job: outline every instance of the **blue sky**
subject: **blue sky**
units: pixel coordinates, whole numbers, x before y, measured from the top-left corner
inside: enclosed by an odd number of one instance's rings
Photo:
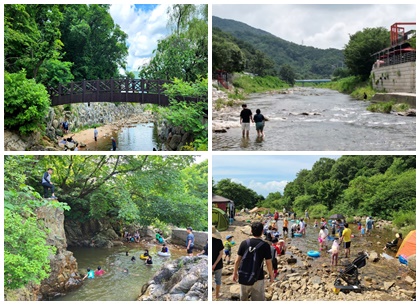
[[[149,62],[153,51],[157,46],[158,40],[165,38],[169,33],[167,26],[167,9],[169,5],[143,4],[111,4],[110,13],[115,23],[119,25],[124,32],[128,34],[128,38],[127,43],[129,47],[129,54],[127,58],[127,71],[138,71],[139,67]]]
[[[229,178],[233,181],[241,184],[253,190],[257,193],[265,197],[271,192],[279,191],[283,193],[285,185],[296,178],[296,174],[302,169],[311,169],[314,163],[323,157],[336,159],[340,156],[311,155],[301,156],[289,156],[257,155],[213,155],[212,162],[212,176],[215,182],[225,178]]]
[[[236,20],[266,31],[278,37],[295,43],[324,49],[329,48],[343,49],[349,38],[349,34],[353,34],[365,28],[382,27],[389,29],[391,25],[397,22],[416,22],[416,4],[397,4],[371,4],[363,5],[357,4],[353,5],[339,4],[332,5],[320,4],[294,4],[286,5],[282,4],[268,5],[212,5],[212,14],[219,17]],[[414,28],[407,25],[406,30]]]

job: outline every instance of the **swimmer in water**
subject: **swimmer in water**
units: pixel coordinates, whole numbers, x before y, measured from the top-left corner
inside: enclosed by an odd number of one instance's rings
[[[150,254],[145,262],[146,265],[152,265],[153,264],[152,257],[151,258]]]
[[[135,256],[132,256],[131,261],[134,263],[136,260]]]

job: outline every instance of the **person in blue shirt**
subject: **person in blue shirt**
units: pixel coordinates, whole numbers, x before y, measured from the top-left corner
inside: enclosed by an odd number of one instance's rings
[[[83,277],[82,281],[83,280],[87,278],[92,279],[95,277],[94,271],[89,268],[87,268],[87,274]]]
[[[116,139],[115,141],[114,137],[111,137],[112,145],[112,150],[115,151],[116,151],[117,146]]]
[[[192,232],[192,228],[190,227],[188,227],[187,230],[188,236],[187,234],[186,245],[187,253],[189,256],[193,256],[194,240],[194,236]]]

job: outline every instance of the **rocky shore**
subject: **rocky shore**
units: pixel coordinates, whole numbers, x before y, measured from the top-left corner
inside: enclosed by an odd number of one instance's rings
[[[379,253],[369,248],[369,242],[352,243],[353,253],[350,260],[344,257],[342,248],[339,257],[339,266],[331,266],[329,253],[322,253],[320,258],[311,258],[303,251],[294,245],[294,238],[285,238],[287,245],[286,255],[278,257],[279,275],[273,284],[266,281],[265,294],[266,300],[309,301],[323,301],[327,300],[338,301],[343,300],[350,301],[369,301],[373,300],[392,301],[414,300],[416,293],[416,280],[415,273],[406,266],[399,263],[397,259],[387,259]],[[337,294],[333,292],[334,282],[344,265],[351,262],[360,251],[367,251],[369,256],[366,266],[358,271],[363,289],[360,293],[354,292],[346,293],[340,290]],[[239,300],[240,285],[232,281],[233,264],[224,264],[221,291],[223,295],[220,301]],[[228,235],[233,235],[237,245],[249,237],[251,231],[248,221],[250,216],[237,216],[236,220],[227,231],[221,232],[223,239]],[[233,262],[236,257],[237,246],[234,246],[232,253]],[[384,223],[382,227],[387,227]]]
[[[158,271],[156,273],[150,281],[142,287],[141,292],[137,301],[207,301],[208,289],[208,259],[204,256],[187,257],[187,256],[170,262],[166,264]]]

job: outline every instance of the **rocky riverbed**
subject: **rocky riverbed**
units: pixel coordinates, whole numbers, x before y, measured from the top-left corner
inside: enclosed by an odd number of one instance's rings
[[[165,264],[153,277],[148,283],[144,285],[138,299],[140,301],[207,301],[208,289],[208,261],[207,257],[196,256],[194,257],[183,257]]]
[[[380,254],[378,250],[372,250],[383,246],[383,242],[378,238],[377,247],[373,247],[372,241],[360,242],[352,242],[352,253],[350,261],[344,257],[344,250],[340,249],[339,260],[339,266],[350,262],[356,258],[358,251],[368,251],[369,258],[365,267],[359,269],[361,283],[363,290],[359,293],[354,292],[346,293],[341,291],[337,294],[333,292],[334,282],[343,266],[332,267],[330,263],[330,257],[328,253],[322,253],[320,258],[315,259],[307,256],[306,250],[296,246],[296,238],[285,238],[287,245],[286,255],[278,257],[279,275],[275,282],[271,284],[266,281],[265,294],[266,300],[309,301],[341,300],[362,301],[380,300],[387,301],[403,301],[414,300],[416,292],[416,281],[415,273],[406,266],[400,264],[397,259],[387,259]],[[234,262],[239,244],[249,236],[251,232],[248,220],[255,221],[250,215],[245,216],[237,216],[235,221],[227,231],[221,232],[223,239],[228,235],[233,235],[237,246],[233,247],[232,256]],[[221,291],[223,295],[220,301],[239,300],[240,285],[232,281],[233,264],[224,264]],[[297,259],[297,263],[290,263],[292,256]],[[376,235],[372,239],[376,240]]]

